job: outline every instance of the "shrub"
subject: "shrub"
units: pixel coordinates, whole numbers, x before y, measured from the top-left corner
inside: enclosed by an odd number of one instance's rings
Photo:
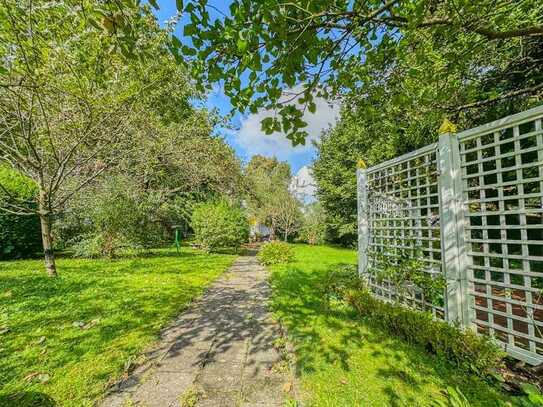
[[[328,302],[331,298],[343,300],[347,290],[356,290],[364,288],[364,284],[358,273],[357,266],[350,264],[337,264],[328,270],[328,272],[324,281],[324,290],[325,296]]]
[[[502,351],[489,337],[477,334],[469,329],[463,330],[458,327],[434,318],[430,313],[413,310],[397,303],[384,302],[376,298],[365,286],[363,280],[359,278],[355,266],[339,266],[330,270],[325,281],[326,295],[342,299],[351,305],[362,316],[370,323],[379,327],[394,336],[423,347],[427,350],[448,360],[461,369],[482,376],[489,374],[491,370],[500,366],[505,355]]]
[[[85,258],[103,258],[101,257],[114,258],[121,254],[124,256],[132,249],[143,249],[143,247],[138,246],[132,241],[126,241],[122,235],[110,235],[98,233],[96,234],[90,233],[80,237],[76,243],[72,244],[70,248],[73,252],[73,256]]]
[[[56,229],[63,237],[70,239],[69,243],[76,256],[95,258],[100,257],[116,257],[120,252],[129,249],[147,249],[163,242],[163,227],[156,221],[160,203],[160,197],[151,192],[142,191],[140,187],[127,177],[121,176],[113,176],[76,196],[72,201],[70,209],[56,224]]]
[[[272,265],[277,264],[288,263],[294,261],[295,257],[293,249],[286,243],[277,241],[273,241],[264,244],[260,250],[258,256],[259,261],[266,265]]]
[[[232,248],[237,250],[241,245],[247,241],[249,234],[249,226],[247,218],[243,210],[238,206],[231,204],[225,200],[203,203],[196,206],[192,215],[192,220],[191,225],[195,234],[195,240],[207,251],[215,251],[222,248]]]
[[[21,216],[8,213],[0,209],[0,260],[4,260],[16,258],[29,257],[40,251],[41,247],[41,241],[40,222],[38,217],[34,215],[30,216]],[[9,193],[10,197],[4,190],[0,189],[0,207],[4,204],[12,200],[16,199],[18,205],[30,206],[35,205],[33,201],[37,192],[37,188],[33,182],[16,171],[0,166],[0,183]]]

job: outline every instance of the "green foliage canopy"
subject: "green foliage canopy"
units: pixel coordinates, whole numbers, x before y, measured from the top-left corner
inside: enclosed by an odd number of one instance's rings
[[[222,139],[210,135],[217,118],[206,110],[194,106],[193,100],[202,96],[195,89],[179,51],[179,41],[172,36],[173,26],[160,27],[149,6],[134,2],[97,2],[91,1],[37,2],[6,0],[0,6],[0,56],[2,60],[0,96],[0,118],[6,131],[0,132],[0,160],[34,180],[39,192],[36,208],[9,201],[8,209],[17,214],[39,213],[47,227],[55,216],[66,211],[71,215],[62,219],[63,232],[69,229],[71,234],[83,233],[96,244],[89,248],[112,256],[118,242],[127,243],[118,236],[136,236],[136,230],[150,230],[140,225],[151,225],[165,212],[162,207],[169,205],[168,221],[177,223],[178,217],[171,216],[174,209],[188,209],[180,216],[190,219],[190,204],[179,205],[180,196],[191,203],[214,194],[234,195],[239,191],[241,172],[239,160]],[[51,232],[47,230],[46,266],[50,275],[55,275]],[[113,185],[121,176],[129,176],[125,191]],[[101,192],[108,191],[120,200],[114,202]],[[142,204],[150,212],[140,219]],[[81,208],[87,213],[73,216]],[[118,216],[122,211],[134,216]]]
[[[119,250],[128,248],[147,249],[160,242],[163,235],[161,226],[156,216],[160,205],[160,195],[143,191],[130,177],[117,175],[109,177],[105,180],[88,189],[75,199],[63,220],[63,224],[69,226],[79,225],[74,247],[76,254],[85,257],[115,257]]]
[[[347,246],[355,245],[357,238],[357,192],[356,169],[357,161],[362,157],[385,157],[395,153],[394,147],[390,144],[367,133],[366,122],[363,118],[348,115],[344,115],[336,127],[323,135],[317,146],[318,155],[313,165],[313,173],[318,187],[317,191],[318,199],[324,210],[326,235],[327,240]],[[370,160],[370,164],[378,159]]]
[[[300,203],[292,194],[289,189],[289,185],[291,178],[291,172],[289,163],[279,161],[275,157],[271,158],[258,155],[252,157],[244,171],[247,187],[247,203],[249,214],[253,220],[270,228],[272,238],[277,233],[281,233],[285,240],[291,235],[298,230],[301,223]]]
[[[507,0],[497,4],[492,0],[457,0],[435,1],[419,0],[385,1],[311,0],[299,2],[282,2],[275,0],[233,0],[226,14],[218,13],[204,0],[186,1],[184,9],[191,21],[183,27],[184,35],[191,38],[193,46],[183,48],[184,55],[193,59],[192,72],[206,84],[223,81],[225,93],[239,111],[266,109],[279,113],[262,121],[265,132],[284,131],[295,145],[305,141],[303,114],[305,110],[316,111],[315,97],[344,98],[360,94],[376,99],[373,115],[380,113],[379,95],[387,90],[388,84],[400,80],[406,87],[397,96],[395,105],[412,104],[421,99],[433,101],[434,106],[449,114],[472,115],[472,110],[504,100],[540,94],[543,89],[541,61],[537,56],[543,34],[543,4],[538,0],[520,1]],[[515,81],[502,80],[515,75]],[[459,87],[465,88],[466,92],[458,92]],[[301,91],[291,91],[300,85]],[[419,116],[427,114],[422,108]],[[299,102],[299,107],[288,102]]]
[[[52,217],[63,210],[65,204],[76,194],[118,163],[133,147],[132,138],[137,135],[140,125],[138,121],[150,107],[162,100],[165,82],[179,80],[182,72],[176,64],[166,62],[174,59],[166,47],[165,38],[169,38],[159,27],[151,13],[132,3],[77,1],[58,2],[5,0],[0,5],[0,56],[2,60],[0,96],[0,121],[4,130],[0,133],[0,162],[5,163],[34,181],[38,189],[37,206],[29,207],[19,202],[7,202],[4,209],[16,214],[39,214],[41,221],[46,270],[51,277],[56,275],[51,229]],[[175,101],[179,89],[184,89],[185,80],[170,86],[169,93]]]

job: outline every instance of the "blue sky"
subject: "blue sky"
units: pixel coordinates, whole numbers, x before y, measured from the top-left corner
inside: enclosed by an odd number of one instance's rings
[[[319,139],[322,130],[326,128],[335,121],[339,110],[338,106],[331,106],[325,101],[321,99],[317,101],[317,110],[315,114],[307,113],[305,119],[308,124],[307,130],[309,134],[308,141],[305,146],[293,147],[283,134],[265,135],[260,129],[260,120],[267,116],[267,112],[260,112],[256,114],[236,114],[232,120],[232,129],[217,129],[218,132],[224,136],[226,141],[233,147],[240,158],[244,161],[248,161],[252,155],[259,154],[270,156],[275,156],[279,159],[290,162],[294,174],[304,165],[310,165],[315,156],[315,149],[310,141]],[[218,83],[212,93],[208,95],[207,104],[208,108],[216,108],[223,114],[230,113],[231,105],[228,98],[223,93],[221,87]],[[160,9],[155,11],[158,19],[161,24],[175,15],[177,11],[174,0],[159,0]],[[210,3],[227,14],[230,1],[226,0],[210,0]],[[185,41],[182,35],[183,20],[177,27],[176,32],[181,41]]]

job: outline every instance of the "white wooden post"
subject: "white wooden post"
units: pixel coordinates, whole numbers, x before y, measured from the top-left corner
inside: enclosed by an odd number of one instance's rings
[[[438,146],[439,168],[439,183],[441,212],[440,216],[442,259],[443,271],[446,282],[445,308],[446,318],[449,322],[457,322],[463,327],[470,326],[471,322],[467,278],[468,262],[466,252],[464,232],[464,222],[462,202],[463,198],[459,145],[456,135],[451,133],[445,133],[440,135]]]
[[[368,260],[368,256],[367,252],[369,241],[368,212],[367,181],[367,172],[365,168],[357,168],[357,189],[358,211],[358,271],[360,276],[364,278],[367,276]]]

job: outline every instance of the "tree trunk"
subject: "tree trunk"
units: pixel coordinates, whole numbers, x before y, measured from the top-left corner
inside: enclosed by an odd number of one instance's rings
[[[273,222],[272,223],[270,229],[270,235],[269,240],[271,241],[275,240],[275,226]]]
[[[284,237],[284,241],[287,242],[288,236],[288,229],[285,229]]]
[[[52,242],[51,230],[51,226],[50,211],[47,210],[45,205],[44,194],[40,193],[39,212],[41,227],[42,240],[45,264],[47,274],[51,277],[56,277],[57,275],[55,259]]]

